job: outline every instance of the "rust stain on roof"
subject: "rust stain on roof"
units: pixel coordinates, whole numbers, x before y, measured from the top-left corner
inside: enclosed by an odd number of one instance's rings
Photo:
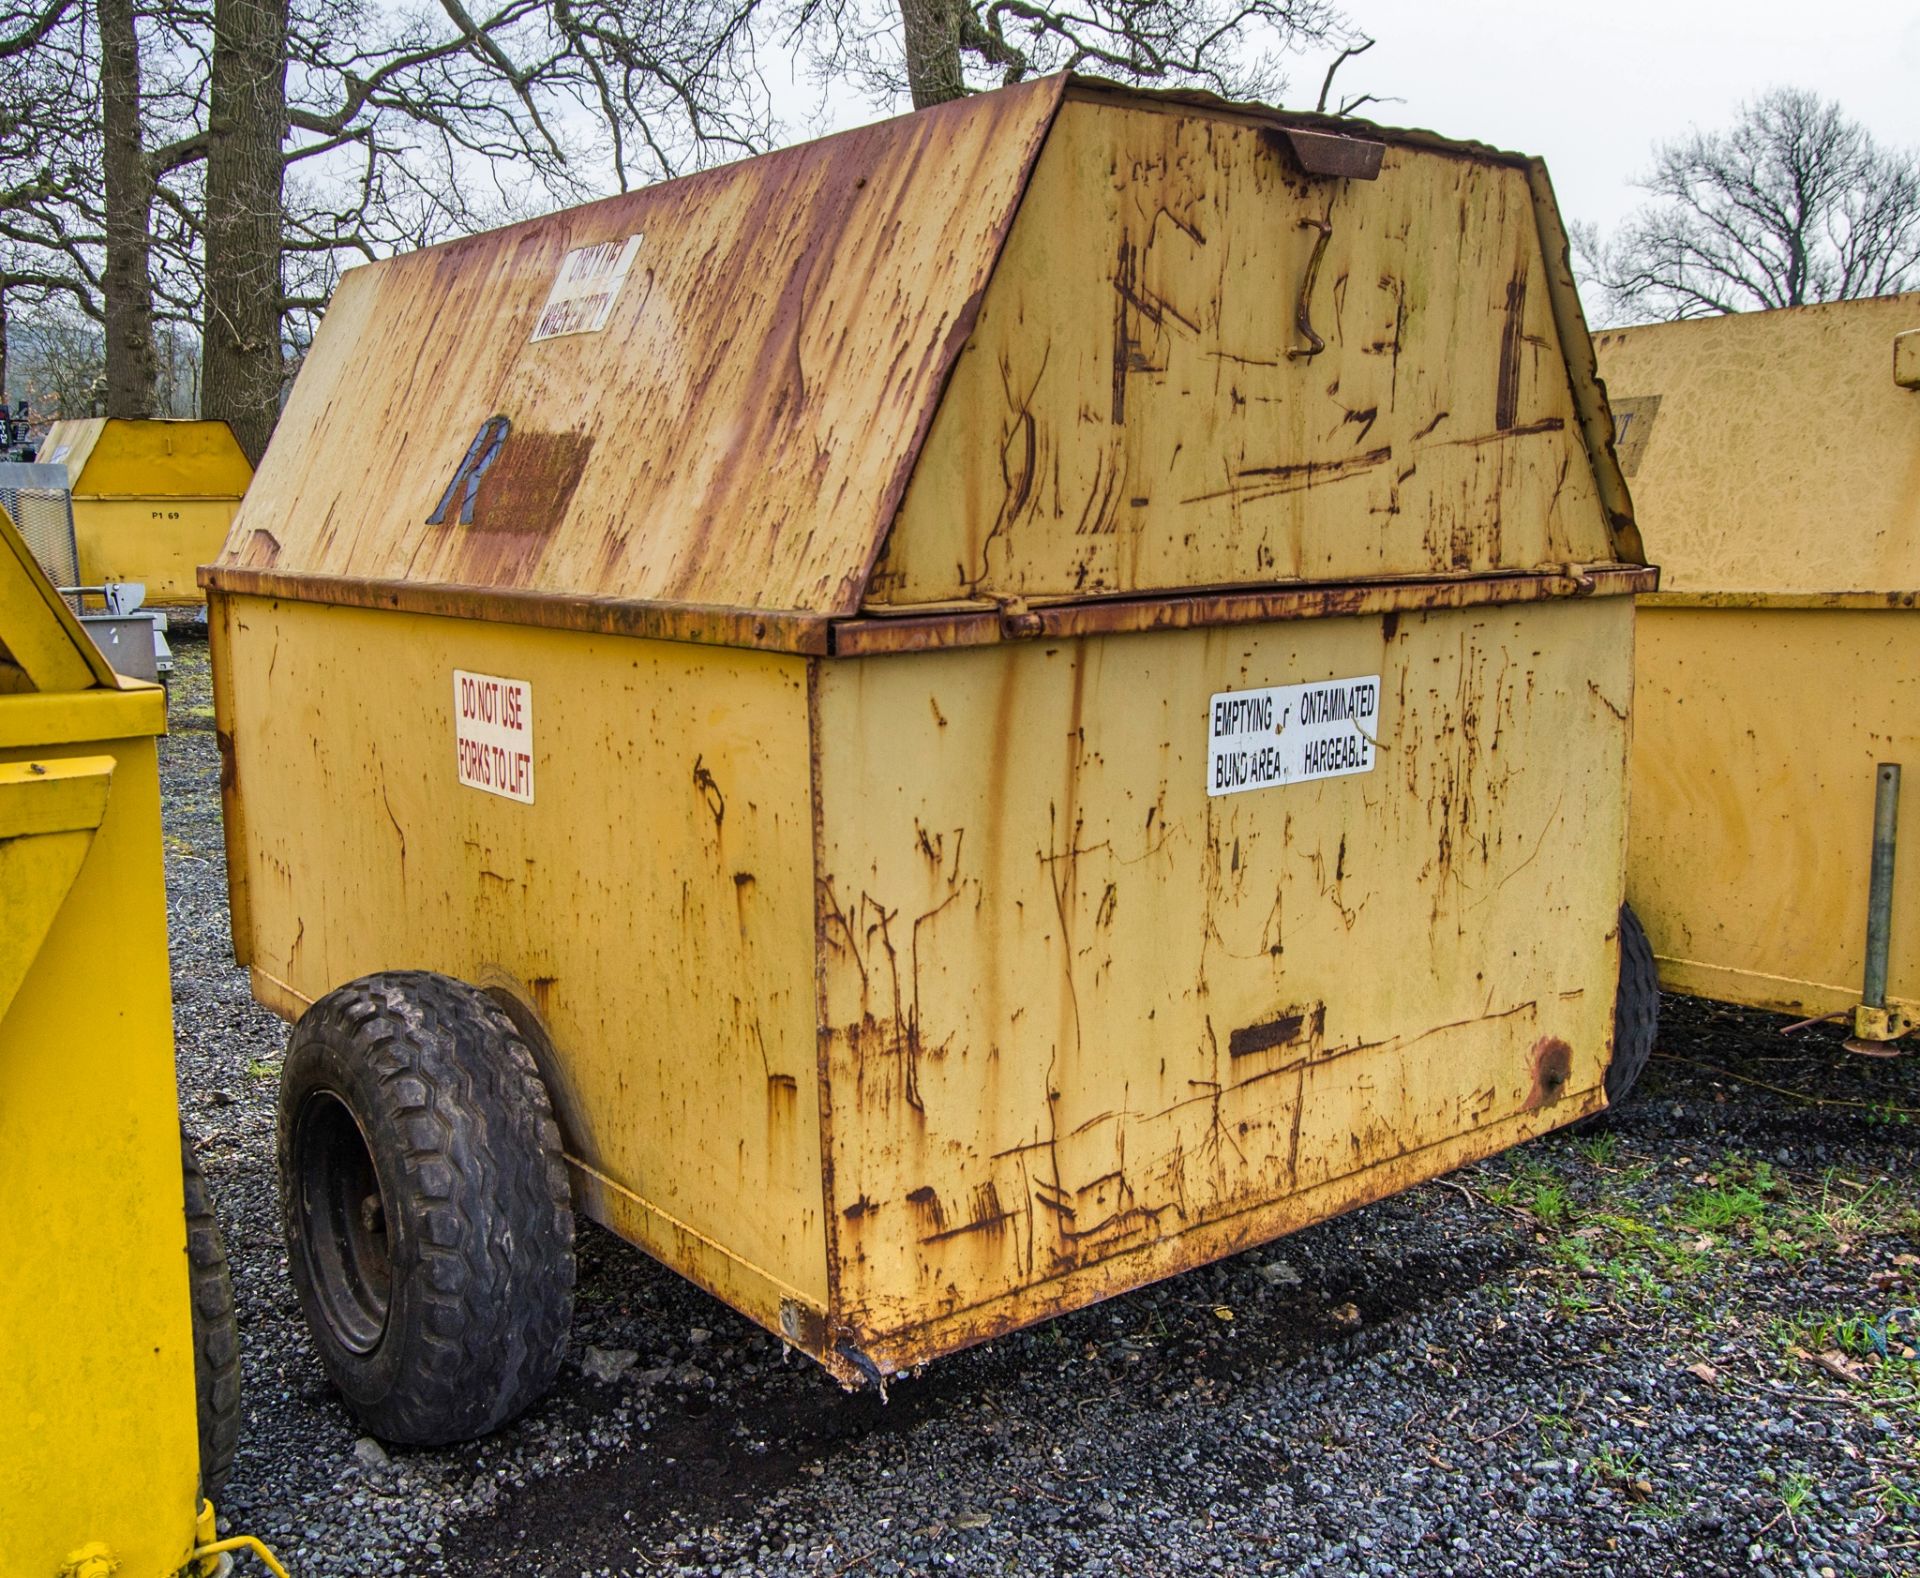
[[[350,271],[342,281],[244,508],[248,530],[270,530],[282,545],[278,568],[313,575],[409,580],[629,600],[851,613],[953,359],[965,338],[1065,83],[1055,78],[893,120]],[[533,342],[530,336],[570,250],[643,236],[604,329]],[[424,524],[484,419],[498,411],[515,429],[467,529]],[[537,553],[473,539],[538,526],[547,539]],[[570,435],[571,449],[528,442],[522,434]]]

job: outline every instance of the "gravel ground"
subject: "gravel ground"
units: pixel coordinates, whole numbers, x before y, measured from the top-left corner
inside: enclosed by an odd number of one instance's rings
[[[1289,1239],[946,1360],[879,1399],[845,1394],[762,1332],[606,1233],[583,1224],[574,1351],[550,1400],[493,1439],[457,1450],[387,1452],[361,1434],[318,1368],[287,1279],[273,1196],[273,1101],[285,1027],[256,1007],[230,957],[206,645],[180,639],[171,736],[162,751],[181,1092],[228,1234],[242,1324],[247,1423],[222,1520],[267,1537],[300,1578],[318,1574],[985,1574],[1333,1573],[1920,1574],[1920,1364],[1910,1356],[1920,1302],[1920,1193],[1913,1182],[1920,1056],[1885,1064],[1848,1056],[1824,1026],[1784,1039],[1777,1019],[1674,998],[1640,1099],[1608,1123],[1546,1140]]]

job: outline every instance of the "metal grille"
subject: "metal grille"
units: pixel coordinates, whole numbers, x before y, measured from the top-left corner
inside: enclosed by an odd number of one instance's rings
[[[0,501],[20,531],[31,553],[57,587],[74,587],[80,582],[68,474],[64,464],[0,463]]]

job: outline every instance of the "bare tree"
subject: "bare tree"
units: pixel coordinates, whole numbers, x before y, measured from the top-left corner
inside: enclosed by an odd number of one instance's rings
[[[257,465],[277,418],[283,378],[281,276],[288,17],[287,0],[214,0],[204,204],[205,314],[202,338],[203,416],[227,419],[243,452]]]
[[[882,96],[908,90],[917,109],[958,97],[978,86],[1005,85],[1052,70],[1082,71],[1136,82],[1203,87],[1232,98],[1277,99],[1286,85],[1280,62],[1291,51],[1349,37],[1345,16],[1328,0],[988,0],[802,0],[798,31],[806,36],[818,73],[826,78],[852,71]]]
[[[26,399],[34,411],[78,415],[91,414],[104,385],[104,351],[99,323],[75,307],[63,292],[32,302],[27,313],[9,312],[9,341],[5,393],[9,402]]]
[[[96,325],[106,358],[106,409],[121,415],[173,407],[182,390],[201,389],[205,414],[225,416],[257,457],[273,424],[288,360],[297,361],[342,267],[586,198],[774,146],[779,132],[757,54],[769,38],[802,51],[819,71],[925,104],[1060,67],[1249,96],[1277,96],[1281,56],[1304,43],[1352,38],[1328,0],[756,0],[488,0],[477,10],[471,0],[0,0],[0,306],[34,317],[58,310]]]
[[[1599,318],[1613,322],[1678,319],[1886,294],[1920,282],[1920,151],[1885,148],[1834,103],[1802,90],[1779,88],[1744,106],[1730,131],[1692,134],[1656,145],[1654,171],[1640,183],[1654,197],[1604,241],[1591,227],[1580,227],[1575,238],[1584,273],[1601,298]]]
[[[0,116],[0,289],[28,312],[27,327],[62,301],[100,326],[105,373],[85,405],[120,415],[149,414],[167,403],[154,343],[156,324],[179,320],[197,296],[198,281],[179,245],[180,229],[157,204],[163,175],[198,158],[191,129],[202,113],[204,73],[178,40],[198,23],[190,0],[165,0],[176,12],[126,0],[0,0],[0,99],[10,112]],[[10,311],[10,328],[24,321]]]
[[[97,0],[101,69],[103,195],[105,257],[102,287],[106,353],[106,414],[117,418],[150,416],[155,400],[156,361],[153,350],[149,220],[153,181],[144,150],[141,122],[139,52],[133,0]]]

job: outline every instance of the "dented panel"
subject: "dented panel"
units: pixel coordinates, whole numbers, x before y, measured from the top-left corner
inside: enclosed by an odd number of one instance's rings
[[[1050,79],[875,125],[349,271],[337,290],[212,583],[228,568],[589,599],[850,613],[957,345],[963,340],[1063,85]],[[602,331],[533,338],[557,275],[571,251],[642,237]],[[511,428],[481,486],[472,523],[428,520],[485,423],[500,416]]]
[[[1639,561],[1549,190],[1535,162],[1423,134],[1052,77],[353,270],[343,279],[209,587],[363,605],[474,607],[525,623],[820,652],[819,621],[859,614],[1324,582],[1448,581]],[[632,257],[597,331],[535,336],[564,260],[595,248]],[[940,646],[953,627],[937,618],[888,637]]]

